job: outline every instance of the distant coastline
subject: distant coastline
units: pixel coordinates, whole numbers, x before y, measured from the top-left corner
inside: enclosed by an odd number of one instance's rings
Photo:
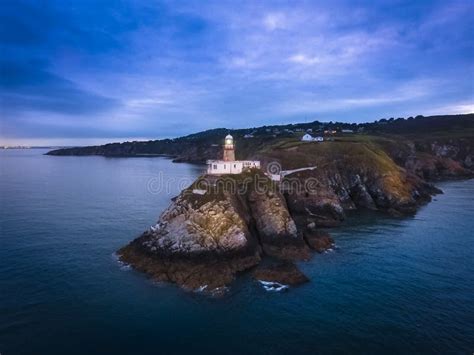
[[[260,151],[271,148],[277,144],[299,139],[307,132],[316,135],[326,136],[330,139],[351,141],[355,139],[383,141],[394,144],[408,145],[412,144],[417,145],[424,151],[429,149],[421,145],[428,145],[434,142],[444,142],[453,139],[457,140],[461,139],[468,140],[467,145],[471,146],[471,139],[474,135],[474,114],[459,115],[419,116],[415,117],[382,119],[371,123],[364,123],[354,124],[338,122],[322,122],[318,121],[296,124],[264,126],[244,129],[235,129],[217,128],[177,138],[145,141],[135,141],[92,146],[63,148],[49,151],[47,155],[95,155],[129,157],[144,155],[166,156],[173,157],[178,162],[202,163],[210,159],[216,159],[221,156],[221,138],[230,132],[235,138],[239,149],[237,158],[243,160],[251,159]],[[336,132],[334,135],[324,132]],[[462,148],[460,154],[464,154],[464,150]]]
[[[6,150],[9,149],[51,149],[65,149],[74,148],[71,146],[0,146],[0,149]]]

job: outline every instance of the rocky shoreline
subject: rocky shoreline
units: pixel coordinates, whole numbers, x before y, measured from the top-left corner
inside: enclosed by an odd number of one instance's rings
[[[415,213],[418,207],[430,201],[432,195],[441,192],[430,184],[398,167],[388,175],[381,175],[375,171],[348,172],[344,175],[331,169],[300,171],[289,175],[279,182],[271,181],[261,170],[251,170],[239,175],[225,176],[203,175],[173,200],[170,206],[160,216],[158,223],[118,251],[120,260],[145,273],[155,280],[175,283],[187,290],[205,290],[211,292],[227,286],[233,281],[238,273],[254,268],[254,278],[279,285],[299,284],[306,278],[291,262],[311,259],[314,252],[320,253],[334,246],[334,241],[327,232],[323,232],[321,228],[339,225],[344,219],[346,210],[365,208],[382,211],[395,215],[405,215]],[[260,262],[271,259],[277,262],[268,269],[261,269]],[[291,181],[293,188],[288,187]]]

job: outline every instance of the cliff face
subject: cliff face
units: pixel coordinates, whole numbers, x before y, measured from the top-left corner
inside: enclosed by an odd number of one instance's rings
[[[433,186],[426,183],[416,176],[400,169],[396,170],[392,173],[382,174],[361,170],[351,172],[334,168],[322,171],[315,170],[300,172],[287,176],[285,180],[297,181],[299,185],[306,186],[312,185],[316,187],[309,190],[290,190],[286,194],[290,211],[299,224],[305,225],[313,223],[320,227],[331,227],[336,226],[344,220],[346,211],[357,209],[367,209],[384,211],[394,215],[401,215],[414,213],[421,204],[430,201],[431,195],[440,192]]]
[[[298,142],[276,146],[269,150],[256,155],[266,163],[265,168],[276,163],[286,172],[282,185],[289,209],[296,222],[300,225],[306,225],[314,222],[318,226],[331,227],[339,224],[345,218],[345,211],[363,208],[384,211],[397,215],[415,212],[419,205],[430,200],[430,196],[439,191],[413,172],[398,165],[384,150],[371,142],[355,141],[337,142],[303,143]]]
[[[214,290],[231,282],[236,272],[244,270],[257,264],[260,260],[260,247],[256,238],[249,230],[249,216],[243,212],[239,201],[231,195],[226,194],[223,199],[211,200],[202,204],[183,193],[172,204],[162,215],[158,223],[127,246],[118,251],[122,260],[133,265],[133,267],[150,275],[156,280],[173,282],[189,289],[196,289],[204,286]]]
[[[182,192],[162,214],[157,224],[119,251],[121,260],[161,281],[171,281],[189,289],[205,288],[211,290],[230,284],[237,272],[247,269],[259,263],[263,253],[284,258],[300,258],[309,256],[308,248],[304,242],[302,235],[298,235],[295,224],[290,215],[284,199],[270,180],[258,171],[238,176],[219,178],[212,176],[205,176],[196,181],[192,186]],[[258,178],[264,188],[258,196],[255,184]]]
[[[398,165],[426,180],[434,180],[460,178],[465,178],[473,176],[474,168],[474,135],[468,130],[465,132],[453,132],[442,135],[429,135],[382,138],[373,139]]]
[[[259,239],[265,254],[279,258],[286,259],[306,259],[310,257],[309,249],[298,231],[295,223],[289,212],[285,199],[280,192],[278,187],[276,187],[267,192],[259,192],[252,188],[247,197],[249,210],[255,222],[255,228],[258,233]]]

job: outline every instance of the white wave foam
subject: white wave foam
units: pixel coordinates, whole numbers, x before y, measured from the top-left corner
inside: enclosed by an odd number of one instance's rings
[[[332,247],[327,249],[323,252],[326,253],[330,253],[335,252],[336,248],[337,249],[339,248],[334,244],[333,244],[330,246]]]
[[[208,286],[209,285],[204,285],[200,286],[200,287],[196,289],[196,292],[201,292],[205,291]]]
[[[124,271],[130,270],[132,268],[131,265],[128,264],[120,260],[118,255],[114,252],[113,254],[112,252],[112,256],[118,264],[120,269]]]
[[[281,283],[268,281],[258,280],[258,281],[266,291],[273,292],[280,292],[289,289],[289,286]]]

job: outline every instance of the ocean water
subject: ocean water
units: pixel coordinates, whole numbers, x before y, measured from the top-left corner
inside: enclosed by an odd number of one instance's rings
[[[281,292],[269,292],[247,275],[242,275],[232,286],[228,295],[217,299],[183,291],[172,285],[154,283],[141,274],[119,264],[113,253],[157,220],[159,213],[169,204],[169,200],[201,173],[203,167],[186,164],[175,164],[163,158],[52,157],[43,155],[44,150],[2,150],[0,154],[0,351],[1,355],[20,354],[152,354],[194,353],[244,354],[354,353],[448,353],[471,354],[474,350],[474,180],[438,184],[445,192],[411,218],[391,218],[375,214],[353,214],[342,228],[331,230],[338,247],[332,252],[316,256],[299,266],[312,280],[307,284]]]

